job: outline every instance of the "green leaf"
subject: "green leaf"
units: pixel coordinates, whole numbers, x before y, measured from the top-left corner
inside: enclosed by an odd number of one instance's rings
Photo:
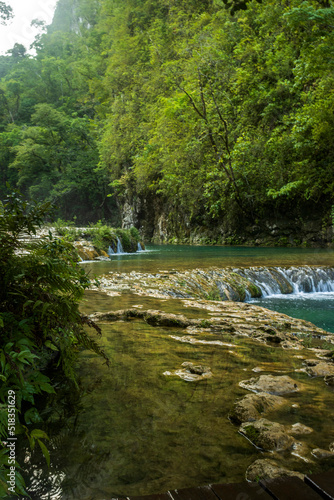
[[[47,340],[45,343],[45,346],[55,351],[59,351],[59,350],[51,341]]]
[[[50,456],[49,452],[46,447],[44,443],[39,439],[37,439],[37,441],[39,445],[46,460],[48,467],[50,467]]]
[[[27,425],[35,423],[39,423],[43,422],[43,420],[40,416],[38,410],[34,407],[31,408],[25,412],[24,417],[25,421]]]
[[[49,439],[48,435],[42,430],[40,429],[35,429],[29,434],[34,438],[38,439],[40,438]]]

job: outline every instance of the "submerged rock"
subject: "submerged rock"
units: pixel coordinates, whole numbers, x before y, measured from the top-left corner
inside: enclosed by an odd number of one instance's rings
[[[253,422],[246,422],[241,425],[239,429],[239,432],[249,439],[256,447],[269,451],[283,451],[291,448],[294,443],[294,438],[288,434],[284,425],[262,418]]]
[[[274,460],[266,459],[258,459],[252,464],[247,468],[246,474],[246,479],[249,481],[256,481],[260,480],[273,479],[279,477],[289,477],[296,476],[303,480],[304,475],[300,473],[295,471],[291,471],[285,468],[278,465]]]
[[[304,364],[307,366],[306,371],[310,376],[319,377],[323,377],[334,376],[334,365],[332,362],[328,362],[324,361],[311,359],[312,360],[305,360]]]
[[[195,365],[191,362],[185,362],[180,365],[184,368],[177,370],[174,372],[170,372],[168,371],[163,374],[166,376],[175,375],[186,381],[192,382],[207,379],[212,377],[212,373],[210,368],[202,365]]]
[[[230,413],[229,417],[232,422],[238,424],[254,421],[261,418],[262,414],[269,411],[274,410],[281,406],[286,401],[281,397],[263,392],[256,394],[248,394],[240,400],[235,403],[234,407]]]
[[[293,379],[286,375],[281,376],[265,375],[261,375],[260,377],[242,381],[239,384],[239,386],[245,389],[255,392],[264,392],[275,395],[280,395],[284,394],[293,393],[299,391],[301,384],[297,384]]]
[[[298,422],[298,423],[293,424],[290,429],[287,430],[290,434],[298,436],[299,435],[304,435],[309,434],[313,432],[313,429],[305,425]]]
[[[180,365],[187,369],[187,371],[188,371],[193,374],[202,375],[206,373],[210,372],[210,368],[202,365],[195,365],[191,362],[185,362]]]
[[[320,459],[326,459],[333,458],[334,456],[334,451],[330,451],[318,448],[312,450],[312,454],[315,458]]]
[[[330,386],[334,386],[334,375],[326,375],[324,379],[326,384]]]

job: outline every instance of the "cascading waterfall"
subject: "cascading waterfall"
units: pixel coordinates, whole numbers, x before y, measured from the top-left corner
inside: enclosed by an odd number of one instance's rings
[[[279,267],[271,268],[260,268],[234,269],[233,272],[245,278],[256,285],[261,290],[263,298],[270,295],[283,294],[318,293],[334,292],[334,269],[317,267],[304,266],[302,267],[297,267],[283,268]]]
[[[118,236],[117,241],[117,252],[115,253],[119,254],[123,254],[124,252],[121,241],[120,240]]]
[[[119,237],[117,239],[116,252],[110,245],[107,252],[109,256],[110,257],[114,255],[121,255],[126,253],[123,248],[122,243]],[[144,251],[142,245],[138,241],[136,253],[137,252],[141,252]]]
[[[334,293],[334,267],[325,267],[301,266],[299,267],[273,267],[225,268],[206,270],[199,269],[179,274],[178,279],[185,286],[174,285],[171,292],[172,296],[182,297],[186,298],[193,295],[214,300],[248,301],[263,298],[282,295],[291,296],[319,293]]]

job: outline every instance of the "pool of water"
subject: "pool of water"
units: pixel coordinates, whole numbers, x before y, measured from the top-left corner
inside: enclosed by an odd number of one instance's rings
[[[157,272],[161,270],[168,270],[175,269],[179,270],[199,268],[236,266],[234,267],[263,266],[322,265],[334,265],[334,249],[269,248],[265,247],[239,247],[172,245],[148,245],[146,251],[132,254],[112,255],[110,261],[92,262],[83,264],[87,270],[97,275],[113,272]]]
[[[317,461],[307,462],[289,453],[262,453],[238,433],[238,428],[229,421],[228,415],[234,401],[249,392],[239,387],[239,382],[264,373],[285,374],[304,384],[301,392],[286,396],[286,406],[269,416],[271,420],[289,425],[300,422],[313,428],[314,433],[300,438],[309,450],[317,447],[326,449],[334,439],[332,421],[334,410],[334,391],[320,379],[312,379],[302,372],[302,356],[311,357],[307,351],[287,351],[277,347],[269,347],[249,339],[232,337],[227,334],[200,333],[202,343],[184,342],[185,332],[177,329],[150,326],[140,320],[103,325],[102,345],[110,359],[110,369],[94,354],[83,352],[78,367],[84,397],[70,410],[62,428],[50,430],[51,467],[48,471],[42,456],[28,467],[24,473],[31,484],[32,497],[42,500],[103,500],[123,496],[153,494],[173,489],[214,483],[243,481],[247,467],[258,458],[272,458],[288,468],[304,472],[315,472],[334,465],[333,461],[327,464]],[[93,274],[100,275],[111,272],[157,272],[161,270],[238,266],[334,265],[334,250],[224,247],[150,246],[146,252],[130,255],[113,256],[110,261],[83,264]],[[181,300],[140,296],[129,293],[113,298],[98,292],[88,292],[82,306],[82,312],[105,311],[137,306],[205,318],[205,311],[185,306]],[[278,296],[261,299],[257,304],[309,320],[333,332],[334,322],[327,319],[325,310],[333,317],[333,294],[305,294],[305,296]],[[210,367],[213,377],[197,382],[187,382],[173,373],[186,361]],[[223,341],[233,346],[222,345]]]
[[[304,384],[304,391],[286,396],[286,405],[269,418],[288,425],[300,422],[315,428],[312,434],[301,438],[310,450],[316,447],[327,448],[332,436],[332,417],[334,410],[334,392],[320,380],[312,380],[304,373],[294,371],[302,367],[302,360],[296,357],[296,353],[225,334],[200,333],[201,344],[184,342],[185,332],[179,329],[152,327],[141,321],[132,321],[103,325],[102,345],[110,358],[110,369],[95,354],[83,353],[78,368],[84,393],[75,419],[71,418],[56,435],[51,435],[52,456],[50,471],[38,472],[38,466],[28,472],[35,476],[35,493],[39,499],[86,500],[99,500],[128,496],[151,494],[174,489],[214,483],[243,481],[246,468],[258,458],[275,458],[294,470],[308,471],[311,466],[289,453],[261,453],[251,443],[238,433],[238,427],[231,424],[228,415],[234,401],[249,392],[239,387],[238,382],[264,373],[287,374]],[[173,373],[186,361],[210,367],[213,377],[197,382],[186,382]],[[84,307],[85,312],[102,307],[106,310],[113,308],[113,297],[104,298],[98,293],[90,293],[89,300]],[[168,311],[177,305],[178,313],[182,310],[181,301],[156,299],[152,306]],[[320,470],[323,464],[312,464],[312,471]]]
[[[265,247],[225,247],[158,245],[147,246],[147,251],[129,255],[116,255],[106,262],[92,262],[84,265],[87,271],[97,276],[114,272],[128,272],[132,271],[154,273],[164,270],[174,269],[178,270],[214,267],[222,268],[231,266],[236,267],[265,266],[294,266],[315,265],[334,266],[334,249],[269,248]],[[334,294],[311,294],[275,295],[257,300],[252,302],[269,309],[284,313],[293,317],[307,320],[324,329],[334,333]],[[115,308],[131,307],[134,301],[139,301],[129,296],[128,298],[114,299]]]
[[[281,295],[281,294],[269,296],[264,298],[251,300],[250,303],[262,306],[271,310],[277,311],[299,319],[304,319],[313,323],[317,326],[330,332],[334,333],[334,293],[301,293],[299,294]]]

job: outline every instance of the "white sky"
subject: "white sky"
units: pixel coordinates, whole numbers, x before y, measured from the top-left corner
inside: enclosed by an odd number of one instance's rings
[[[31,21],[35,19],[46,21],[46,24],[50,24],[52,20],[57,0],[2,0],[13,8],[14,18],[7,26],[0,25],[0,56],[13,47],[15,43],[19,43],[25,46],[28,51],[30,45],[39,31],[30,26]]]

